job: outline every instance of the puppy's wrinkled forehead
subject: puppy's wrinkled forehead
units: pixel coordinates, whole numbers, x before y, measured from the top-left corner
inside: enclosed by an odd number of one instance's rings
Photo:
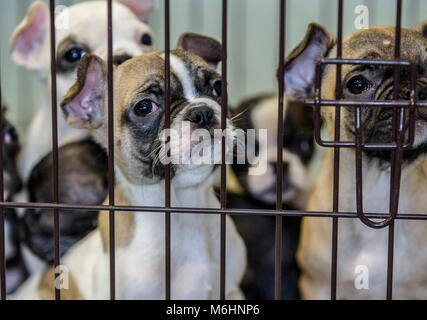
[[[381,26],[359,31],[352,34],[343,40],[343,57],[351,59],[372,59],[393,60],[395,52],[395,28],[393,27]],[[402,60],[411,61],[418,64],[425,64],[427,61],[427,54],[426,50],[427,46],[427,41],[420,33],[413,30],[401,28],[401,34],[400,55]],[[331,55],[335,55],[335,50]]]
[[[343,41],[343,57],[347,59],[378,60],[395,60],[395,36],[396,28],[387,26],[380,26],[358,31],[347,36]],[[409,61],[416,64],[420,73],[423,74],[427,71],[427,40],[421,33],[411,29],[401,28],[400,59],[404,61]],[[335,79],[336,65],[330,64],[325,67],[323,93],[324,97],[331,97],[335,89]],[[342,73],[343,77],[356,69],[360,68],[360,65],[344,64],[342,67]],[[336,44],[333,49],[329,52],[328,57],[332,58],[336,57]],[[381,73],[381,68],[376,71]]]
[[[131,59],[118,67],[118,74],[119,88],[118,93],[120,96],[122,106],[131,101],[140,94],[152,90],[156,94],[160,96],[164,96],[165,72],[165,57],[164,52],[154,52]],[[211,81],[220,77],[203,59],[194,54],[183,50],[177,49],[170,52],[170,86],[171,102],[182,100],[182,102],[189,101],[199,97],[205,93],[205,89],[210,86]]]

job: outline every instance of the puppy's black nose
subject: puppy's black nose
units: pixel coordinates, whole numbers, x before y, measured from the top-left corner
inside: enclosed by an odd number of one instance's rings
[[[115,55],[113,58],[113,64],[118,66],[119,65],[120,65],[126,61],[132,58],[133,57],[128,54],[122,54],[118,55]]]
[[[202,107],[199,107],[191,109],[188,113],[186,117],[187,120],[195,124],[200,128],[207,128],[214,124],[214,111],[210,108],[206,106]]]

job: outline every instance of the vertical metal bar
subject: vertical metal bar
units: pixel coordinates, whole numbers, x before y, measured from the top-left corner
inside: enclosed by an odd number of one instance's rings
[[[108,77],[108,94],[107,92],[108,98],[108,178],[109,200],[109,206],[115,206],[114,181],[114,111],[113,106],[114,102],[113,89],[113,34],[112,30],[113,26],[112,15],[112,0],[108,0],[107,7],[107,25],[108,51],[107,55]],[[109,210],[109,245],[110,267],[110,299],[115,301],[115,226],[115,222],[114,218],[115,214],[115,210]]]
[[[170,0],[165,0],[165,22],[165,87],[165,128],[170,129]],[[165,299],[170,301],[171,297],[171,212],[165,212]],[[165,169],[165,207],[169,209],[171,205],[170,182],[170,164],[168,163]],[[170,143],[170,138],[168,134],[166,144]]]
[[[278,119],[277,142],[277,155],[276,206],[276,210],[282,210],[283,168],[283,132],[284,122],[283,115],[284,93],[284,69],[285,47],[285,29],[286,7],[286,0],[280,0],[279,29],[279,59],[278,82],[279,99],[278,100]],[[275,227],[275,292],[274,294],[275,300],[281,300],[282,259],[282,233],[283,225],[281,216],[276,216]]]
[[[222,51],[221,55],[222,59],[222,77],[221,100],[221,131],[224,133],[226,128],[226,120],[228,105],[227,78],[227,4],[228,6],[227,0],[222,0]],[[220,300],[225,300],[226,296],[225,292],[226,286],[226,215],[221,215],[220,218]],[[225,159],[226,143],[224,134],[222,136],[221,165],[221,184],[220,189],[221,209],[226,209],[226,164]]]
[[[417,68],[415,63],[411,63],[411,70],[410,95],[409,119],[409,136],[404,145],[404,148],[408,148],[408,147],[413,145],[414,140],[415,136],[415,110],[417,101],[416,94],[416,86]]]
[[[394,107],[393,116],[393,138],[397,143],[397,149],[392,151],[391,160],[390,187],[390,215],[398,210],[400,183],[400,179],[402,156],[402,133],[403,129],[400,124],[404,119],[404,108],[401,108],[401,113],[398,113],[398,109]],[[386,297],[388,301],[392,299],[393,266],[394,250],[394,219],[390,223],[388,233],[388,250],[387,273],[387,290]],[[402,0],[396,0],[396,19],[395,42],[395,60],[400,59],[401,28]],[[394,71],[394,86],[393,99],[398,101],[400,74],[400,68],[396,67]],[[401,116],[403,110],[403,120]]]
[[[332,239],[331,284],[331,301],[336,299],[337,282],[338,238],[338,218],[334,216],[332,223]],[[334,147],[334,163],[333,186],[333,212],[337,213],[339,209],[339,174],[340,152],[339,147]],[[338,0],[338,22],[337,45],[337,58],[342,58],[342,42],[343,20],[343,0]],[[341,85],[341,64],[336,65],[336,91],[335,93],[336,99],[340,99],[342,94]],[[340,106],[336,106],[335,111],[335,127],[334,140],[339,142],[340,136]]]
[[[321,138],[321,127],[322,123],[321,114],[321,75],[322,65],[319,61],[316,66],[315,79],[315,88],[314,97],[315,101],[314,108],[314,135],[315,141],[319,144],[320,144]]]
[[[356,187],[356,209],[358,214],[363,214],[363,192],[362,159],[362,152],[361,148],[362,142],[361,116],[361,109],[358,105],[355,110],[355,120],[356,118],[355,126],[356,142],[355,154],[356,170],[356,182],[357,180]]]
[[[57,94],[56,71],[56,46],[55,23],[55,0],[50,0],[50,31],[51,39],[50,37],[51,61],[51,95],[52,129],[52,140],[53,176],[53,203],[58,203],[59,196],[58,187],[58,147],[57,124]],[[53,209],[54,215],[54,255],[55,277],[57,276],[56,269],[60,264],[60,241],[59,218],[59,212],[57,208]],[[55,286],[55,299],[60,301],[60,289]]]
[[[6,272],[5,241],[5,210],[2,206],[0,209],[0,300],[6,300],[6,275],[5,277]],[[0,140],[0,201],[3,202],[4,200],[4,195],[3,172],[3,144],[4,140],[2,137]],[[1,78],[1,65],[0,68],[0,128],[2,128],[3,120],[2,95]]]

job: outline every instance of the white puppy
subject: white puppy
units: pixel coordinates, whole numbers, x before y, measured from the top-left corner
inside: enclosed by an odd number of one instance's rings
[[[34,165],[51,150],[51,110],[50,101],[51,97],[50,74],[50,40],[49,9],[42,1],[36,1],[31,5],[25,18],[16,29],[11,39],[11,57],[18,64],[36,72],[44,86],[44,100],[39,110],[31,123],[19,160],[19,169],[23,179],[27,179]],[[72,6],[65,10],[61,11],[56,17],[57,92],[58,104],[75,80],[75,70],[80,59],[87,53],[94,53],[105,58],[107,50],[107,1],[82,2]],[[115,63],[119,64],[129,58],[152,50],[152,33],[149,27],[140,20],[147,18],[154,7],[154,0],[116,0],[113,4],[113,46]],[[58,137],[60,145],[83,138],[88,133],[82,130],[78,131],[67,126],[63,118],[58,116]]]

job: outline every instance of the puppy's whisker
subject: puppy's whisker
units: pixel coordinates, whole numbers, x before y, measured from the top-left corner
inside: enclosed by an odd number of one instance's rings
[[[149,153],[148,157],[151,157],[152,156],[158,151],[162,148],[162,145],[159,145],[159,146],[155,148]]]
[[[248,109],[246,109],[232,116],[230,119],[231,122],[236,122],[234,121],[240,120],[242,119],[246,112],[248,112]]]
[[[154,177],[155,173],[155,169],[158,164],[160,161],[160,153],[159,153],[154,157],[152,167],[152,174]]]

